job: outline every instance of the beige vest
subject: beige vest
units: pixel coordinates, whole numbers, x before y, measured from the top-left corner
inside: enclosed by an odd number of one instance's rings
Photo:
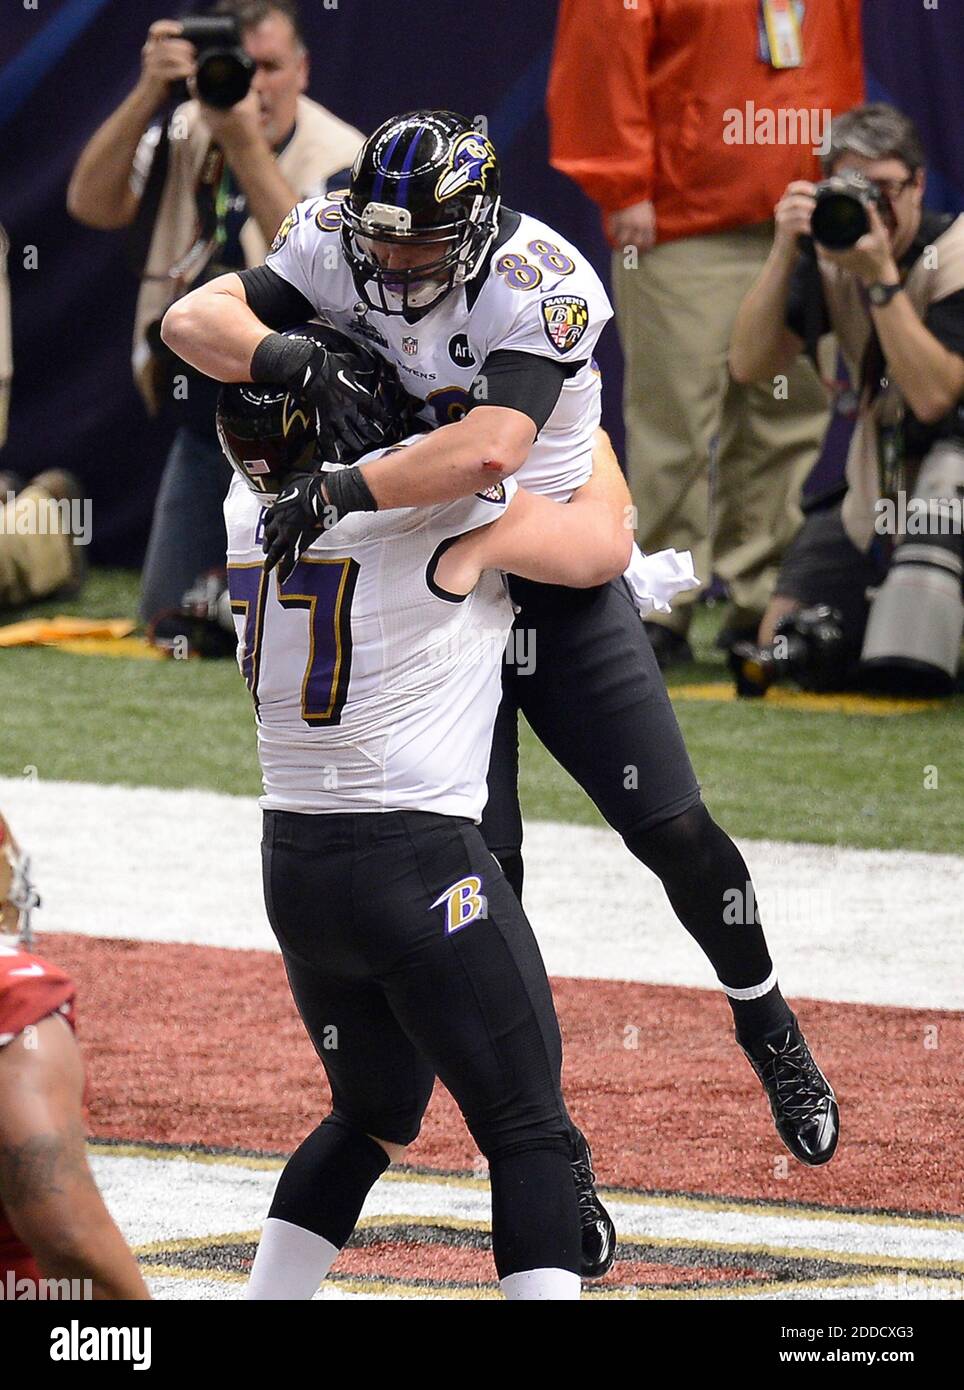
[[[899,422],[905,410],[905,400],[893,380],[871,403],[865,387],[846,462],[847,491],[842,508],[842,523],[855,546],[865,552],[874,538],[875,506],[881,495],[878,456],[878,426]],[[871,331],[871,318],[862,297],[859,279],[852,273],[823,260],[819,265],[830,320],[853,383],[859,383],[861,366]],[[964,288],[964,215],[959,216],[916,261],[903,286],[918,316],[923,320],[930,304]],[[907,460],[911,466],[920,460]]]
[[[194,244],[197,235],[195,189],[211,141],[200,119],[198,103],[191,101],[177,108],[172,117],[169,164],[136,307],[133,343],[133,364],[135,379],[152,414],[157,408],[150,353],[145,337],[146,328],[161,317],[174,300],[184,293],[202,266],[178,267]],[[299,96],[294,136],[278,157],[278,166],[299,200],[324,193],[328,177],[352,164],[364,137],[361,133],[309,98]],[[239,235],[248,267],[262,263],[268,247],[253,216],[245,222]]]

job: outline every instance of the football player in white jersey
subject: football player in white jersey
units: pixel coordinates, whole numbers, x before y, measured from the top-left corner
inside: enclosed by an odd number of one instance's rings
[[[592,438],[599,416],[599,385],[590,352],[612,310],[597,277],[580,253],[550,228],[501,204],[497,157],[491,143],[461,116],[421,110],[386,122],[362,147],[344,198],[297,205],[281,227],[265,266],[213,281],[176,302],[163,323],[165,341],[195,366],[220,380],[276,383],[342,406],[347,429],[372,406],[342,379],[337,353],[287,340],[277,331],[315,315],[336,324],[395,364],[407,389],[422,401],[421,418],[438,426],[422,442],[333,477],[306,477],[272,508],[266,523],[267,560],[287,572],[302,547],[335,516],[452,501],[514,474],[521,486],[564,502],[590,468]],[[737,1038],[767,1093],[778,1132],[793,1154],[808,1166],[826,1163],[836,1150],[839,1122],[836,1100],[781,992],[758,916],[734,925],[726,904],[749,897],[750,873],[737,847],[706,811],[664,684],[631,598],[632,570],[623,579],[586,592],[509,577],[518,625],[535,634],[539,657],[530,675],[507,666],[490,767],[483,834],[517,892],[522,890],[522,827],[517,794],[517,713],[521,709],[540,740],[582,786],[636,857],[659,876],[678,917],[709,957],[732,1009]],[[669,564],[666,595],[688,584]]]
[[[347,1240],[372,1183],[415,1137],[437,1074],[456,1099],[491,1172],[494,1256],[503,1292],[511,1299],[578,1298],[582,1253],[580,1210],[572,1177],[569,1122],[560,1090],[561,1045],[544,966],[520,904],[478,831],[494,722],[501,695],[501,659],[513,617],[502,568],[545,581],[592,587],[622,571],[629,557],[628,490],[603,436],[592,476],[565,508],[519,489],[512,478],[440,507],[350,515],[312,539],[285,577],[264,569],[263,530],[267,500],[311,466],[306,455],[349,457],[332,438],[325,412],[306,411],[282,391],[237,386],[223,391],[218,420],[223,446],[237,473],[226,501],[229,585],[239,638],[239,664],[254,697],[265,792],[264,874],[266,905],[299,1010],[331,1081],[334,1108],[291,1158],[279,1182],[252,1271],[249,1298],[310,1298]],[[365,379],[368,351],[343,342],[346,380]],[[336,347],[339,334],[312,326],[308,338]]]

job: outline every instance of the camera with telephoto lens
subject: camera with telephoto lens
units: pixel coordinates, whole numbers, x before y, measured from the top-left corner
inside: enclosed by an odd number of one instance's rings
[[[211,107],[222,110],[231,108],[243,99],[250,89],[255,65],[242,46],[240,26],[234,15],[187,17],[182,22],[181,37],[194,45],[197,52],[195,83],[197,95],[200,101]]]
[[[773,642],[765,647],[746,641],[736,642],[729,651],[728,661],[736,682],[737,695],[745,697],[762,697],[776,681],[791,679],[808,691],[823,692],[842,688],[846,676],[847,660],[840,611],[825,604],[799,610],[782,618],[777,625]]]
[[[826,249],[837,251],[851,249],[870,229],[869,207],[881,207],[883,196],[880,187],[873,181],[856,171],[848,170],[816,184],[814,195],[816,202],[811,218],[811,231],[813,239]]]
[[[915,487],[906,508],[901,541],[895,548],[889,572],[872,600],[860,661],[861,684],[872,691],[907,696],[939,697],[953,694],[957,688],[964,618],[964,407],[958,406],[954,425],[960,436],[937,440],[922,462]]]

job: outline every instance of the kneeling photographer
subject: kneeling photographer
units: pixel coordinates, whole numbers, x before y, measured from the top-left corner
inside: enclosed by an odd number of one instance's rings
[[[231,476],[215,435],[217,384],[189,370],[160,343],[159,322],[174,300],[209,278],[262,263],[273,237],[296,202],[323,193],[331,177],[348,169],[362,142],[362,134],[304,95],[308,81],[308,61],[295,0],[221,0],[210,13],[152,23],[142,53],[142,72],[133,90],[91,138],[77,160],[68,191],[68,209],[83,224],[105,230],[129,228],[129,256],[141,280],[135,318],[133,352],[134,375],[151,414],[163,407],[176,429],[157,497],[142,582],[141,615],[146,622],[159,612],[176,606],[201,571],[224,564],[226,542],[221,505]]]
[[[875,102],[834,119],[822,185],[792,182],[777,207],[774,245],[766,266],[738,312],[730,349],[730,371],[739,383],[774,378],[803,350],[813,355],[823,334],[834,333],[860,401],[842,488],[810,506],[804,525],[784,557],[776,588],[754,644],[742,643],[731,658],[740,694],[762,694],[773,680],[786,676],[811,689],[859,688],[933,694],[947,694],[956,687],[964,613],[961,586],[964,558],[961,513],[964,488],[964,217],[923,210],[924,153],[912,121],[889,105]]]

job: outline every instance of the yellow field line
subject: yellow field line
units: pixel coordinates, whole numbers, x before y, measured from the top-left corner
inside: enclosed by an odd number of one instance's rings
[[[798,1261],[807,1260],[864,1267],[875,1267],[883,1273],[895,1270],[915,1271],[939,1269],[951,1274],[964,1274],[964,1260],[907,1256],[889,1256],[872,1252],[853,1252],[784,1244],[746,1243],[618,1232],[617,1241],[665,1250],[675,1249],[724,1253],[736,1257],[775,1257]],[[448,1230],[490,1232],[490,1223],[465,1218],[397,1213],[387,1213],[363,1218],[358,1224],[359,1229],[387,1227],[438,1227]],[[140,1258],[214,1247],[258,1242],[260,1232],[256,1230],[158,1241],[139,1246],[134,1251]]]
[[[668,686],[668,693],[673,700],[694,701],[735,702],[739,699],[742,704],[756,704],[757,708],[766,706],[824,713],[841,713],[879,717],[897,716],[933,710],[942,706],[943,702],[938,699],[889,698],[843,693],[826,695],[774,687],[769,690],[764,698],[755,701],[740,699],[732,685],[725,682],[713,682]]]

